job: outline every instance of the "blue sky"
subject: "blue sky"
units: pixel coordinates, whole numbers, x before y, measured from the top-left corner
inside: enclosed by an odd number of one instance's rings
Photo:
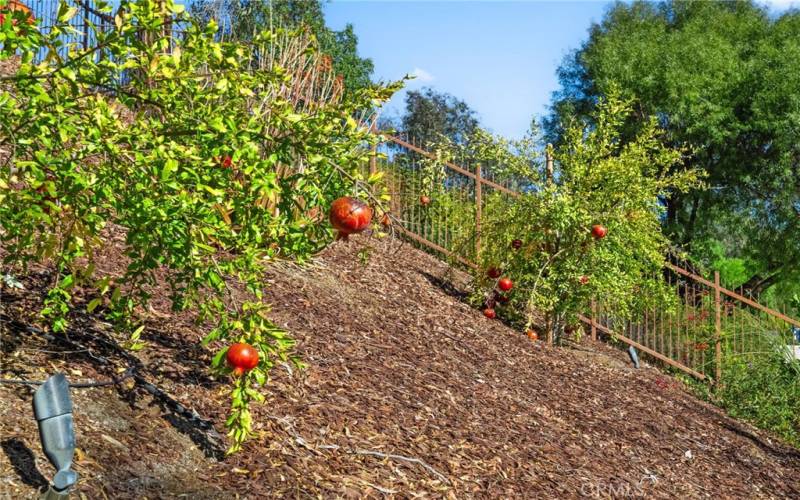
[[[606,1],[519,1],[515,2],[475,1],[360,1],[335,0],[325,5],[326,22],[332,29],[339,30],[351,22],[359,39],[359,51],[362,56],[373,58],[376,79],[391,80],[402,78],[407,73],[415,73],[420,77],[407,85],[410,90],[428,86],[450,93],[466,101],[478,114],[482,124],[497,134],[517,138],[525,133],[532,117],[544,115],[552,92],[558,88],[556,70],[565,54],[578,47],[587,37],[592,22],[599,22],[611,3]],[[399,93],[387,106],[384,113],[397,114],[402,110],[404,93]],[[793,5],[800,6],[800,0],[771,0],[772,10],[779,11]]]

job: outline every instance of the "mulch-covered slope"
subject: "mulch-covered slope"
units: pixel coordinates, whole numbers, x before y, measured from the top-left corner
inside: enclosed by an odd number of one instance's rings
[[[283,264],[272,273],[270,294],[275,321],[292,332],[309,369],[302,373],[279,367],[268,390],[268,402],[254,411],[260,435],[243,452],[221,461],[212,435],[153,402],[145,392],[98,389],[74,390],[79,453],[76,467],[81,475],[80,490],[87,498],[175,498],[183,492],[190,498],[338,497],[432,497],[551,498],[641,496],[667,498],[800,498],[800,453],[687,394],[676,381],[649,367],[634,371],[619,352],[602,345],[583,344],[579,349],[548,348],[464,305],[455,292],[466,279],[432,257],[396,242],[357,238],[351,244],[336,243],[305,269]],[[209,378],[203,368],[211,355],[194,344],[203,334],[187,317],[167,317],[159,303],[146,334],[150,346],[135,354],[143,360],[142,376],[222,429],[226,408],[226,383]],[[41,452],[30,412],[28,388],[0,386],[0,497],[24,498],[52,472]],[[108,378],[108,371],[78,354],[58,355],[36,351],[46,348],[34,333],[24,337],[10,330],[4,335],[2,376],[40,377],[56,368],[72,370],[71,379]],[[3,299],[6,317],[24,318],[33,305],[30,293],[7,292]],[[374,247],[365,266],[356,254],[363,245]],[[86,346],[100,350],[106,345],[78,336]],[[104,325],[84,319],[75,322],[102,329]],[[24,279],[30,289],[45,277]],[[105,349],[109,359],[121,356]]]

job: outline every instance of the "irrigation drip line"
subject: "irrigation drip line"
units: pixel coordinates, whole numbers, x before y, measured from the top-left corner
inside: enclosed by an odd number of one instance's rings
[[[90,388],[116,385],[128,378],[132,378],[136,386],[142,389],[172,411],[203,430],[213,434],[215,438],[219,437],[211,421],[203,418],[194,410],[187,408],[164,391],[146,380],[139,372],[142,367],[141,361],[116,343],[103,338],[104,332],[88,326],[83,326],[84,332],[77,330],[69,331],[69,336],[83,338],[104,345],[127,361],[128,367],[119,377],[111,380],[70,384],[73,388]],[[91,359],[101,365],[107,366],[114,365],[107,357],[95,353],[82,344],[66,336],[54,336],[38,328],[25,324],[0,313],[0,322],[4,323],[17,331],[30,333],[41,337],[50,342],[62,343],[82,352]],[[24,385],[39,385],[44,382],[36,381],[0,379],[0,383],[4,383]]]
[[[74,383],[68,382],[69,387],[78,389],[91,388],[96,388],[117,385],[129,378],[134,377],[134,367],[128,367],[120,377],[116,377],[110,380],[101,381],[85,382]],[[0,379],[0,384],[27,385],[35,386],[44,384],[46,382],[42,380],[7,379]]]

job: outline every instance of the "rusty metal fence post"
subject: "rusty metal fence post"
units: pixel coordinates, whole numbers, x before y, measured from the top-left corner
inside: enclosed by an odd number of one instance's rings
[[[721,342],[722,338],[721,315],[721,295],[720,276],[719,271],[714,271],[714,278],[715,312],[715,381],[718,388],[721,382],[722,368],[721,364],[722,360],[722,353]]]
[[[480,162],[476,166],[475,192],[476,210],[475,256],[476,261],[480,261],[481,237],[482,200],[482,168]]]
[[[595,297],[592,297],[591,302],[591,337],[592,341],[597,341],[597,329],[596,325],[597,319],[597,306]]]
[[[83,38],[83,48],[86,52],[89,48],[89,30],[88,21],[90,18],[90,8],[88,2],[83,5],[84,9],[83,31],[84,29]]]
[[[369,162],[369,173],[370,177],[374,176],[377,172],[377,143],[372,145],[370,157]],[[370,127],[370,132],[374,135],[378,133],[375,124],[376,123],[372,123]]]

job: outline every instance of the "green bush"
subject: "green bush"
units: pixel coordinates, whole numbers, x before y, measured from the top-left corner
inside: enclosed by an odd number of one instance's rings
[[[752,357],[728,356],[723,358],[722,385],[716,396],[720,405],[733,416],[751,421],[757,426],[774,432],[796,446],[800,446],[800,361],[789,362],[776,345],[772,353]]]
[[[35,28],[24,32],[7,22],[0,26],[3,58],[19,52],[22,61],[17,74],[1,79],[5,91],[0,96],[0,145],[13,156],[0,167],[0,241],[6,251],[6,264],[22,267],[31,262],[49,263],[57,270],[41,312],[56,333],[65,330],[75,287],[95,290],[88,311],[102,306],[120,328],[130,334],[129,347],[142,348],[139,336],[144,326],[137,313],[147,305],[155,285],[169,288],[175,309],[192,309],[213,326],[203,341],[221,346],[212,363],[218,374],[231,374],[224,361],[228,344],[247,341],[260,352],[258,367],[233,380],[232,409],[227,423],[232,440],[231,451],[238,449],[251,431],[250,400],[263,400],[256,387],[264,385],[274,362],[290,360],[294,341],[269,320],[269,305],[262,300],[265,268],[277,258],[304,260],[333,240],[325,218],[330,201],[346,193],[363,194],[366,184],[357,172],[368,159],[368,144],[377,140],[352,117],[389,97],[395,88],[376,87],[351,93],[349,99],[321,98],[320,88],[304,88],[309,70],[318,72],[325,62],[303,33],[262,32],[248,45],[215,42],[216,24],[200,25],[172,1],[137,0],[123,3],[111,32],[96,31],[97,46],[86,50],[74,44],[65,47],[61,35],[73,29],[67,23],[79,11],[62,2],[57,23],[46,35]],[[95,257],[114,239],[112,227],[122,229],[127,266],[120,277],[102,273]],[[284,66],[277,55],[299,47],[303,49]],[[174,25],[183,33],[170,39],[162,34]],[[33,64],[34,56],[42,50],[47,54],[42,64]],[[247,292],[235,294],[230,285],[236,280]]]
[[[579,122],[568,127],[563,145],[553,152],[555,167],[552,179],[531,161],[516,162],[516,177],[527,175],[530,187],[520,197],[508,202],[498,194],[488,202],[499,207],[487,211],[482,233],[483,242],[476,282],[475,300],[488,306],[496,305],[495,279],[488,277],[485,270],[495,266],[515,282],[509,301],[500,314],[523,323],[527,329],[544,320],[546,329],[558,335],[564,326],[577,323],[577,315],[585,310],[591,296],[602,297],[606,306],[620,321],[659,298],[662,305],[672,293],[660,278],[667,240],[661,231],[662,198],[672,191],[683,191],[699,185],[698,173],[693,170],[676,172],[675,166],[681,161],[681,152],[663,145],[655,120],[630,142],[621,141],[621,128],[632,110],[632,103],[613,95],[599,103],[592,128]],[[606,238],[592,238],[593,225],[603,225],[608,231]],[[511,244],[516,239],[521,240],[522,247],[516,250]]]

